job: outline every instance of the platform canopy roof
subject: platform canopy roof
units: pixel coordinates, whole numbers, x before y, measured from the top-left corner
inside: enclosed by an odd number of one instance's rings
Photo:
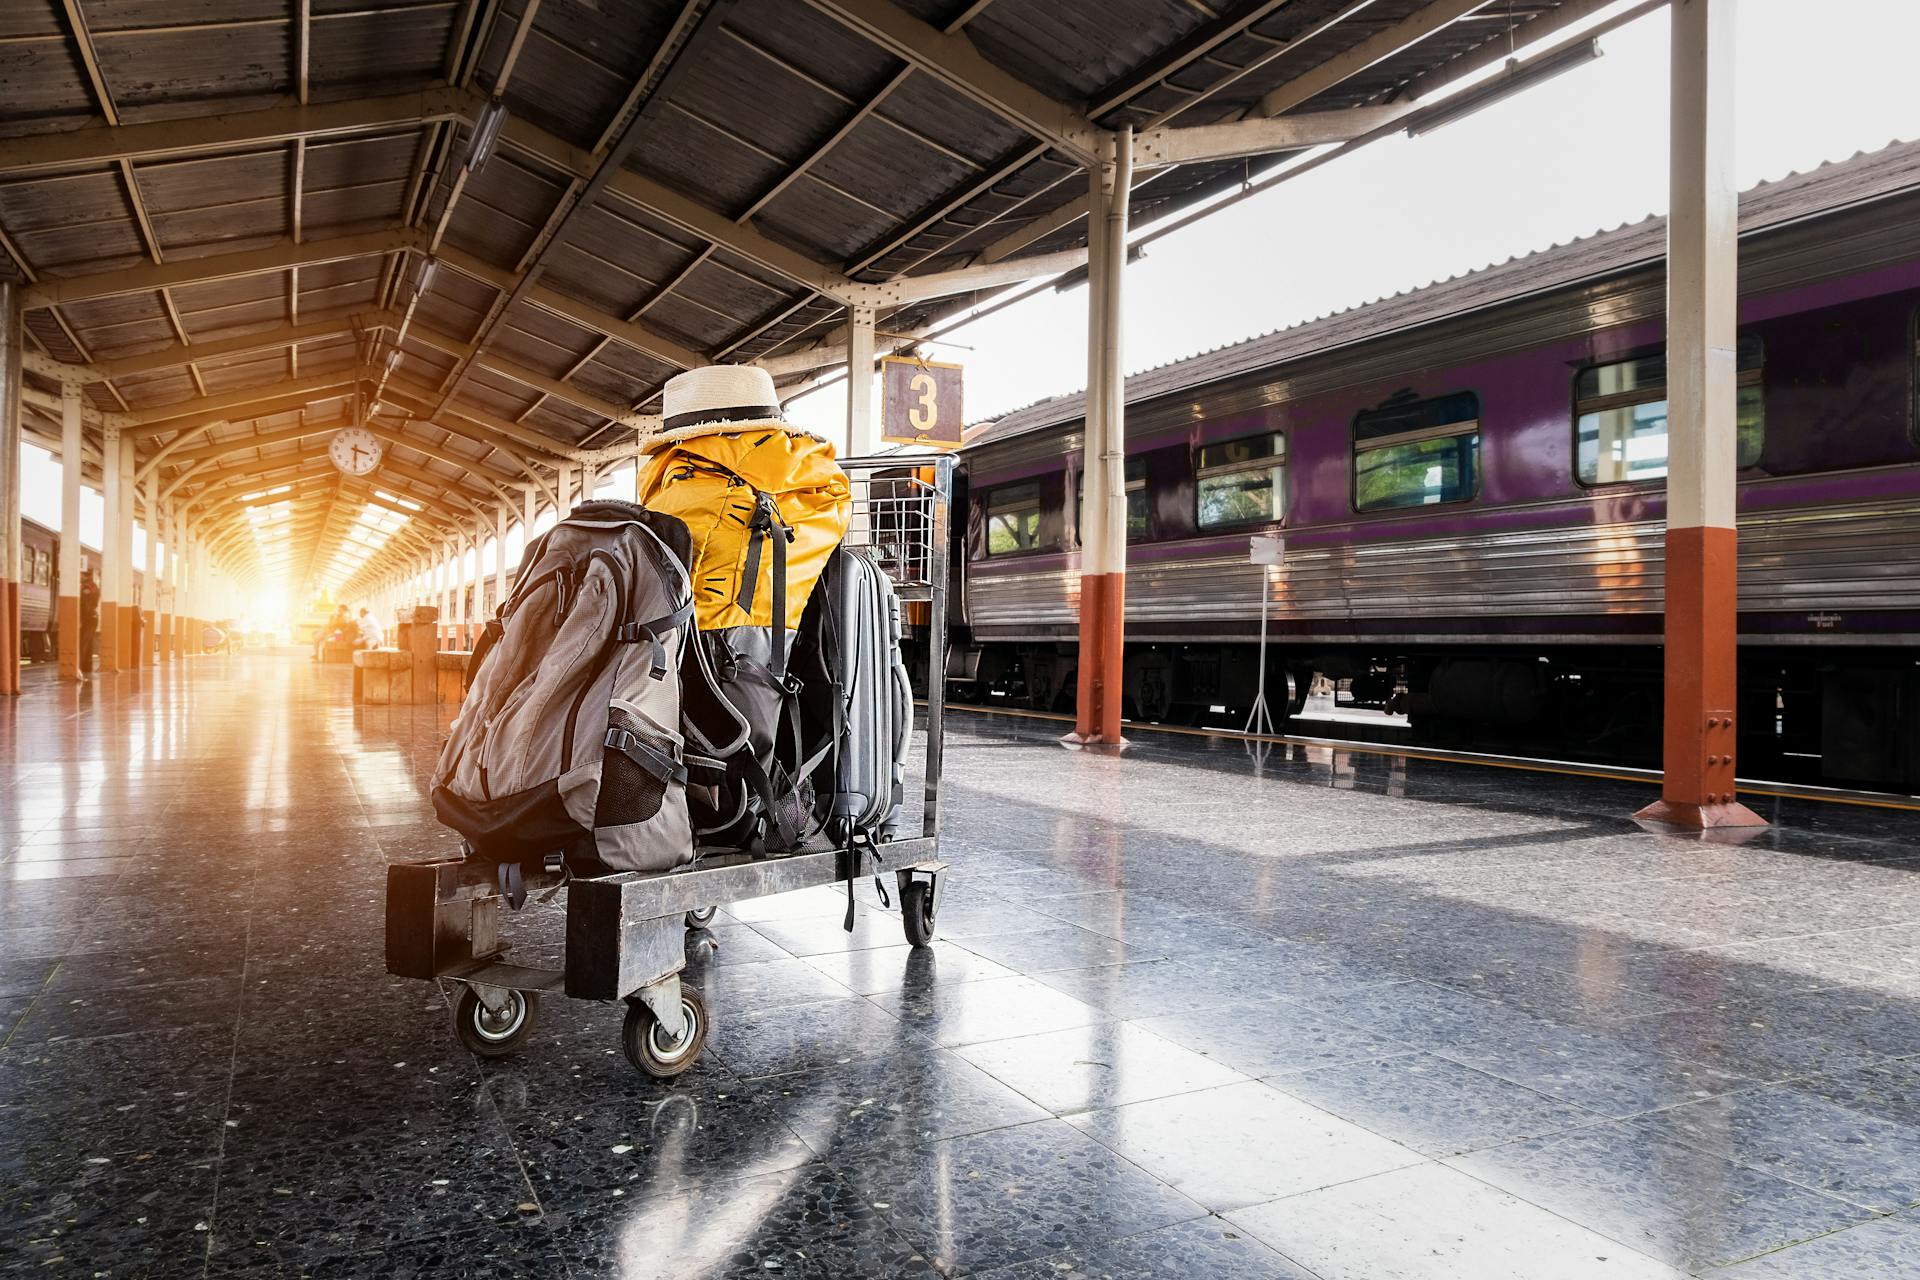
[[[20,283],[29,351],[30,433],[58,435],[57,381],[83,380],[91,453],[108,425],[135,441],[138,471],[205,530],[234,572],[302,587],[353,588],[401,552],[427,552],[519,505],[525,486],[549,500],[556,466],[631,452],[672,373],[710,361],[762,361],[788,390],[842,359],[848,307],[875,308],[884,346],[899,345],[998,288],[1075,269],[1084,259],[1084,168],[1111,129],[1137,134],[1132,218],[1146,221],[1227,191],[1292,155],[1403,129],[1461,81],[1511,59],[1588,53],[1553,41],[1616,0],[395,0],[15,0],[0,17],[0,272]],[[353,422],[383,437],[388,455],[372,478],[346,478],[326,458],[327,436]]]

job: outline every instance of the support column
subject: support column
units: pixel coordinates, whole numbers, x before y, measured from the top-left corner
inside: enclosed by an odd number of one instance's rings
[[[1733,0],[1672,0],[1667,357],[1669,442],[1665,550],[1665,689],[1662,799],[1640,811],[1640,818],[1691,828],[1766,825],[1736,799],[1734,784],[1737,698],[1736,489],[1737,457],[1737,198],[1733,178]]]
[[[20,669],[22,651],[20,591],[22,574],[21,533],[21,416],[24,391],[22,329],[17,286],[8,281],[0,285],[0,696],[15,696],[21,692]]]
[[[155,624],[159,614],[159,487],[160,477],[157,470],[149,475],[145,500],[146,521],[145,574],[138,614],[139,624],[135,665],[143,668],[153,665],[156,646]]]
[[[103,506],[97,670],[104,676],[120,669],[120,582],[128,567],[118,539],[121,508],[128,500],[122,477],[120,435],[118,427],[104,425],[102,444],[102,488]]]
[[[555,486],[556,504],[556,520],[564,519],[575,503],[572,486],[573,468],[565,462],[556,465]]]
[[[1124,368],[1122,361],[1122,272],[1125,264],[1133,133],[1127,128],[1105,139],[1102,162],[1090,170],[1088,378],[1083,457],[1079,584],[1079,661],[1077,673],[1075,740],[1085,744],[1123,745],[1121,730],[1126,551]]]
[[[80,630],[79,599],[82,558],[80,539],[81,486],[84,454],[82,431],[83,386],[77,382],[62,383],[61,520],[57,570],[58,595],[56,609],[59,674],[61,681],[73,682],[79,680]]]
[[[473,553],[473,574],[477,586],[478,556],[478,540],[459,535],[456,540],[456,553],[454,583],[454,638],[452,647],[456,649],[469,649],[468,626],[470,619],[468,558],[469,550]]]
[[[507,580],[506,543],[508,524],[507,508],[504,503],[496,509],[495,522],[496,563],[494,577],[494,591],[495,607],[492,613],[496,614],[505,601]]]
[[[159,523],[164,533],[164,550],[161,556],[161,575],[164,579],[164,591],[155,599],[158,612],[156,627],[157,656],[161,662],[170,662],[173,657],[173,619],[177,586],[174,553],[176,535],[174,514],[169,510],[163,513]]]
[[[872,307],[852,306],[847,308],[848,332],[848,359],[847,457],[871,456],[879,451],[880,443],[873,374],[875,354],[875,311]]]
[[[131,436],[120,437],[122,497],[117,542],[122,569],[119,598],[119,649],[118,670],[133,670],[139,665],[136,644],[138,613],[134,577],[136,570],[132,551],[135,507],[135,476],[137,472],[134,443]]]

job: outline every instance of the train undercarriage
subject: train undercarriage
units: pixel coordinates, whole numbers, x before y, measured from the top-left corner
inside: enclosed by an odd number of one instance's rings
[[[1267,709],[1283,732],[1649,767],[1660,764],[1663,678],[1658,647],[1456,648],[1395,652],[1315,645],[1274,644],[1267,650]],[[1740,770],[1742,777],[1905,792],[1920,792],[1920,660],[1905,648],[1819,648],[1742,646],[1740,658]],[[1260,685],[1259,650],[1254,644],[1133,644],[1125,649],[1124,713],[1128,719],[1172,725],[1237,728],[1245,724]],[[1057,713],[1073,711],[1077,670],[1076,645],[1028,641],[955,645],[948,668],[950,696],[961,702]],[[1317,721],[1308,707],[1309,690],[1330,686],[1342,711],[1380,713],[1375,726],[1359,715]]]

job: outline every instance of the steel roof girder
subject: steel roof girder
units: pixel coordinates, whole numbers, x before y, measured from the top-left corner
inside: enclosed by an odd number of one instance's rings
[[[897,7],[891,0],[805,0],[809,5],[882,49],[1086,165],[1098,163],[1098,129],[1076,107],[1057,101],[987,60],[964,34],[943,32]]]
[[[332,372],[310,378],[285,380],[219,395],[177,402],[128,415],[127,431],[137,438],[183,429],[179,419],[195,418],[205,415],[220,415],[230,410],[298,395],[305,401],[335,398],[351,391],[368,376],[368,369],[358,367],[350,370]],[[265,416],[264,411],[248,416]]]
[[[425,252],[425,234],[405,228],[396,227],[380,231],[297,243],[288,238],[266,248],[198,258],[185,258],[121,270],[78,276],[44,276],[22,293],[22,309],[42,308],[101,298],[198,284],[399,251]]]
[[[63,132],[11,138],[0,152],[0,174],[11,175],[265,145],[410,126],[468,116],[472,109],[470,92],[437,84],[421,91],[308,105],[289,97],[284,105],[249,111],[131,124],[97,124]]]
[[[1270,117],[1279,115],[1342,83],[1348,78],[1408,48],[1476,10],[1487,6],[1492,0],[1434,0],[1398,22],[1379,31],[1267,93],[1249,112],[1250,116]]]
[[[1409,102],[1271,117],[1252,117],[1242,120],[1194,126],[1154,128],[1135,136],[1136,169],[1232,159],[1346,142],[1386,126],[1409,114],[1418,104]]]
[[[942,272],[900,277],[878,284],[860,286],[871,307],[892,307],[1061,274],[1085,265],[1088,251],[1082,247],[1022,258],[980,263]]]

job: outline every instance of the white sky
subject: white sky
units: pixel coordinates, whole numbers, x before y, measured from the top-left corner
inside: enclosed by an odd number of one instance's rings
[[[1667,209],[1668,15],[1661,9],[1600,39],[1604,57],[1421,138],[1396,134],[1157,241],[1126,273],[1125,358],[1129,373],[1368,301]],[[1736,168],[1740,187],[1920,135],[1913,57],[1920,44],[1920,0],[1738,0]],[[1041,398],[1085,386],[1086,290],[1048,292],[947,335],[973,349],[931,347],[930,357],[966,364],[967,419],[977,423]],[[790,416],[832,438],[844,438],[845,388],[837,384],[794,401]]]

